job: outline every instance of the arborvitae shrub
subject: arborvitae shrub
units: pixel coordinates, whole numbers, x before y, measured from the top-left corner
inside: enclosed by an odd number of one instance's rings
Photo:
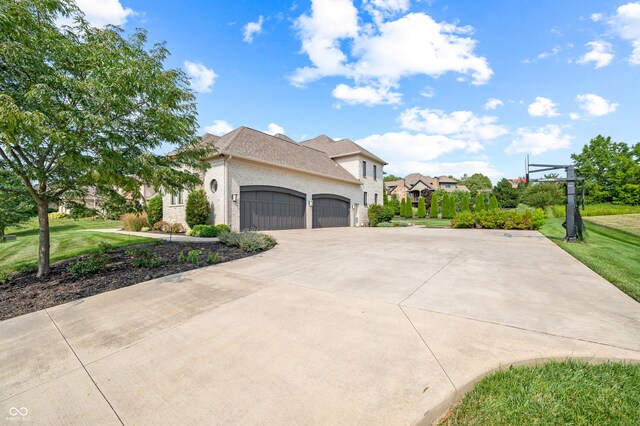
[[[430,208],[430,217],[433,218],[437,219],[438,217],[438,202],[437,198],[434,193],[433,195],[432,193]]]
[[[426,210],[425,201],[423,197],[419,197],[418,206],[417,217],[420,218],[425,218],[426,216]]]
[[[463,212],[470,212],[469,200],[469,196],[468,195],[464,195],[461,202],[461,207],[460,211]]]
[[[483,194],[478,194],[476,197],[475,202],[475,206],[474,211],[477,213],[484,211],[486,211],[486,208]]]
[[[209,218],[210,212],[210,206],[206,197],[205,190],[193,190],[188,196],[186,206],[186,221],[190,228],[192,228],[197,225],[206,224]]]
[[[498,201],[495,195],[492,194],[489,203],[489,210],[496,210],[499,208],[498,205]]]

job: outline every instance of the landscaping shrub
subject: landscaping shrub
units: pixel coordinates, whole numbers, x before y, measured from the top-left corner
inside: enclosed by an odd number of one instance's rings
[[[419,198],[418,205],[417,217],[420,218],[426,218],[426,208],[425,201],[424,197],[420,196]]]
[[[108,262],[108,258],[105,254],[99,253],[93,253],[87,257],[76,261],[68,266],[67,271],[72,275],[79,277],[85,277],[93,275],[101,271],[105,267]]]
[[[543,210],[539,209],[532,211],[530,209],[522,212],[512,210],[508,211],[495,210],[483,211],[473,214],[469,212],[462,212],[451,221],[452,228],[468,228],[476,226],[486,229],[511,229],[534,230],[540,229],[545,224],[545,216]]]
[[[473,228],[475,225],[475,217],[471,212],[467,211],[463,211],[451,220],[451,226],[454,228]]]
[[[396,196],[394,195],[393,195],[391,200],[388,203],[389,206],[393,209],[394,215],[400,215],[400,208],[401,204],[400,201],[398,201]]]
[[[412,218],[413,216],[413,205],[411,199],[408,197],[407,196],[406,203],[406,218]]]
[[[484,196],[483,194],[478,194],[476,197],[475,202],[475,206],[474,210],[476,214],[482,211],[486,211],[486,207],[485,203]]]
[[[164,264],[164,261],[153,253],[149,248],[140,248],[136,249],[132,249],[125,251],[128,255],[132,256],[131,264],[135,267],[155,268]]]
[[[547,206],[557,205],[562,203],[565,197],[564,191],[561,185],[557,183],[543,182],[544,183],[533,184],[529,185],[525,190],[523,198],[525,203],[530,206],[543,209]]]
[[[121,216],[122,228],[127,231],[132,231],[137,232],[141,231],[143,227],[149,227],[148,219],[146,214],[135,214],[129,213]]]
[[[245,251],[251,253],[255,253],[267,250],[273,248],[277,243],[274,237],[270,235],[261,233],[248,231],[238,232],[230,231],[232,232],[222,232],[218,237],[221,243],[230,246],[236,246]]]
[[[220,231],[218,227],[211,225],[197,225],[192,228],[190,236],[208,238],[217,237]]]
[[[224,232],[230,232],[231,230],[229,226],[225,224],[217,224],[219,225],[215,225],[218,230],[218,234]]]
[[[199,256],[203,253],[201,252],[203,251],[195,249],[197,250],[190,250],[187,255],[187,259],[189,263],[196,264],[199,262]]]
[[[71,217],[67,214],[62,212],[52,212],[54,213],[49,213],[48,216],[49,220],[69,219]]]
[[[397,226],[396,224],[389,222],[380,222],[375,225],[377,227],[393,227]]]
[[[195,190],[189,193],[186,205],[186,223],[192,228],[197,225],[202,225],[207,223],[210,213],[210,205],[206,197],[205,191],[201,189]]]
[[[460,211],[463,212],[470,212],[469,198],[468,194],[465,194],[462,198],[461,203],[461,207]]]
[[[186,257],[184,253],[184,252],[181,251],[178,256],[177,262],[178,261],[180,263],[185,263],[186,261]]]
[[[442,219],[451,219],[456,216],[455,205],[455,201],[449,194],[445,194],[442,203]]]
[[[184,227],[180,224],[179,223],[175,223],[170,225],[170,231],[171,233],[184,233],[185,231]],[[169,232],[169,231],[165,231],[165,232]]]
[[[434,193],[431,198],[430,211],[430,218],[434,218],[437,219],[438,217],[438,202],[437,198]]]
[[[217,264],[221,262],[221,257],[219,253],[220,252],[216,252],[214,256],[210,250],[208,253],[207,259],[207,263],[212,264]]]
[[[489,205],[489,210],[498,210],[498,201],[495,195],[492,194],[490,198]]]
[[[147,209],[148,220],[150,224],[154,224],[162,220],[163,214],[163,203],[162,196],[157,195],[147,200],[147,206],[146,211]]]
[[[158,221],[153,224],[153,229],[157,231],[163,231],[167,226],[167,230],[170,225],[169,223],[162,220]]]
[[[383,222],[389,222],[394,218],[394,214],[393,210],[390,206],[386,205],[379,205],[375,204],[369,206],[368,211],[369,226],[375,227],[378,223]]]

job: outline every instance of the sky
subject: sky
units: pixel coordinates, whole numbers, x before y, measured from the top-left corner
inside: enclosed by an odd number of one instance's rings
[[[299,142],[323,134],[334,138],[351,138],[389,163],[384,172],[402,176],[414,172],[430,175],[487,174],[493,181],[524,175],[524,156],[529,153],[531,162],[564,164],[598,133],[629,144],[640,142],[640,2],[597,0],[528,1],[500,0],[484,1],[404,0],[168,1],[146,0],[76,0],[90,22],[98,26],[113,24],[130,31],[138,27],[147,29],[150,43],[165,42],[171,54],[165,66],[185,70],[197,95],[200,131],[221,134],[243,125],[272,134],[283,133]]]

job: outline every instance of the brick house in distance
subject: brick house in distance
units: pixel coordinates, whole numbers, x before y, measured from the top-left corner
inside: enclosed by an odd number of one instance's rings
[[[390,198],[395,195],[399,201],[408,196],[416,208],[418,204],[418,200],[420,196],[424,197],[427,204],[430,202],[432,194],[437,190],[441,189],[447,192],[452,192],[458,190],[468,192],[470,191],[465,185],[459,184],[456,180],[446,176],[432,177],[423,175],[419,173],[411,173],[404,178],[394,181],[385,182],[385,189]]]

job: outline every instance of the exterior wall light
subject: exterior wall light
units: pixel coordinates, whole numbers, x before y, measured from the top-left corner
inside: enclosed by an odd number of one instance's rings
[[[239,194],[235,193],[233,194],[232,195],[232,200],[235,204],[238,200],[238,195]]]
[[[354,202],[352,205],[352,209],[355,210],[356,209],[356,205]]]
[[[312,207],[313,206],[313,202],[311,199],[308,203],[309,207]]]

